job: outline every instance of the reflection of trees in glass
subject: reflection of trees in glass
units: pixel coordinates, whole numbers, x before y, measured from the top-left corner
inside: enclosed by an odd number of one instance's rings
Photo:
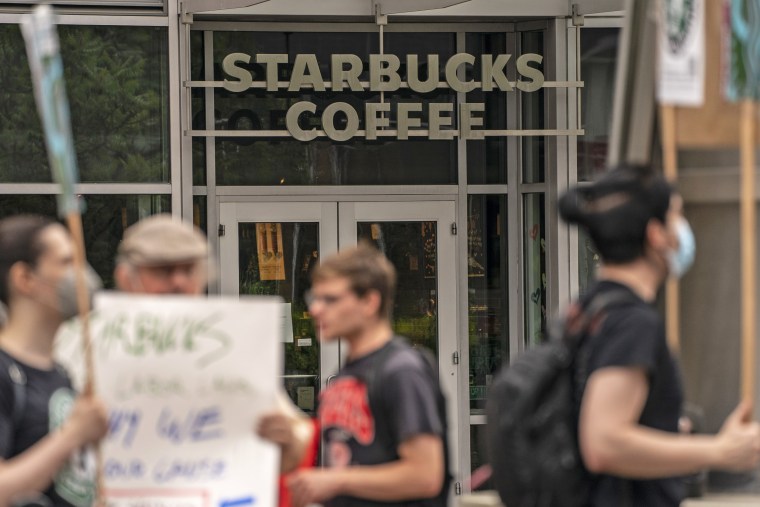
[[[13,182],[52,182],[51,174],[47,164],[47,160],[42,133],[34,101],[32,85],[22,37],[18,25],[0,25],[0,68],[4,69],[0,74],[0,181]]]
[[[109,289],[114,287],[113,272],[116,250],[126,228],[140,219],[153,214],[170,211],[170,197],[166,195],[91,195],[83,197],[88,208],[82,217],[87,259],[104,282],[104,287]],[[21,213],[42,215],[54,218],[57,213],[56,198],[52,195],[4,195],[0,200],[0,218]]]
[[[166,29],[159,27],[117,27],[71,26],[61,25],[59,30],[73,129],[81,180],[87,182],[123,181],[128,182],[169,181],[168,113]],[[23,40],[16,25],[0,25],[0,67],[14,71],[0,73],[0,180],[12,182],[45,182],[51,180],[41,129],[36,110]]]
[[[456,141],[398,140],[365,141],[356,139],[350,143],[336,143],[321,139],[305,143],[289,138],[257,139],[250,146],[218,138],[216,144],[217,185],[312,185],[443,184],[456,183]]]
[[[469,195],[468,200],[468,299],[469,365],[470,409],[477,412],[484,409],[487,390],[493,374],[509,356],[507,292],[508,287],[506,258],[503,253],[507,251],[506,217],[507,197],[502,195]]]
[[[438,324],[437,272],[435,261],[437,257],[436,222],[359,222],[357,226],[358,239],[371,242],[386,255],[397,270],[397,289],[394,303],[392,324],[395,332],[408,338],[413,343],[437,352]]]
[[[318,225],[314,223],[281,223],[283,242],[283,252],[285,263],[285,280],[261,280],[255,223],[241,223],[239,227],[239,260],[240,294],[279,296],[292,304],[292,311],[294,342],[284,344],[285,352],[285,375],[319,375],[319,346],[312,321],[308,316],[303,294],[310,284],[309,275],[311,269],[318,261]],[[312,339],[311,346],[298,347],[298,337]]]

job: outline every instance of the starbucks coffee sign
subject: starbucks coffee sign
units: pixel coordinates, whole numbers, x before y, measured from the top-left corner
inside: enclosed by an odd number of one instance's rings
[[[459,93],[468,93],[474,90],[511,92],[517,89],[526,92],[535,92],[544,86],[544,76],[539,67],[544,57],[531,53],[522,55],[515,59],[509,54],[479,56],[480,81],[463,79],[466,67],[476,67],[476,56],[458,52],[443,63],[437,55],[425,55],[428,71],[424,79],[419,75],[420,55],[406,55],[406,75],[402,75],[400,57],[390,54],[370,54],[367,69],[359,56],[351,54],[337,54],[331,56],[329,77],[322,74],[316,54],[299,54],[294,57],[290,81],[283,88],[290,92],[308,89],[317,92],[348,90],[352,92],[396,92],[404,86],[417,93],[428,93],[439,87],[439,78],[442,68],[449,89]],[[346,102],[332,102],[321,113],[321,126],[326,136],[335,141],[346,141],[358,136],[371,140],[387,134],[390,124],[391,103],[385,102],[367,102],[361,112]],[[414,130],[426,130],[428,139],[452,139],[457,131],[453,129],[454,104],[447,102],[426,104],[427,129],[422,128],[423,106],[421,102],[401,102],[395,104],[396,128],[394,136],[406,140]],[[282,83],[278,83],[279,67],[290,64],[288,54],[258,54],[254,57],[244,53],[231,53],[223,59],[222,68],[226,75],[223,86],[229,92],[240,93],[253,87],[253,76],[246,66],[253,61],[265,67],[266,91],[278,91]],[[484,138],[482,113],[485,109],[485,103],[459,103],[458,119],[459,135],[465,139],[480,139]],[[303,141],[313,140],[321,134],[317,128],[304,129],[299,123],[303,116],[317,115],[317,105],[309,101],[300,101],[289,107],[286,116],[286,128],[294,138]],[[506,78],[507,67],[514,63],[519,79],[513,83]],[[337,114],[345,115],[345,120],[336,128]],[[359,77],[367,70],[370,81],[362,82]],[[360,130],[360,113],[364,118],[365,130]]]

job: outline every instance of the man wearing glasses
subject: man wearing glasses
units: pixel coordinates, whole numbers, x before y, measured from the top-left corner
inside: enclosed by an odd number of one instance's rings
[[[393,333],[390,319],[396,282],[395,269],[382,254],[370,246],[362,245],[327,259],[312,272],[312,289],[306,296],[310,313],[320,331],[320,341],[331,341],[342,338],[348,347],[347,362],[320,397],[319,418],[324,444],[325,469],[301,469],[291,474],[288,483],[294,507],[320,503],[328,507],[351,507],[379,505],[445,506],[448,494],[449,478],[447,467],[446,427],[444,402],[433,367],[423,355]]]
[[[204,294],[208,279],[208,249],[206,239],[202,232],[190,224],[176,220],[167,214],[160,214],[141,220],[127,229],[119,246],[114,277],[119,289],[126,292],[148,294],[171,294],[198,295]]]

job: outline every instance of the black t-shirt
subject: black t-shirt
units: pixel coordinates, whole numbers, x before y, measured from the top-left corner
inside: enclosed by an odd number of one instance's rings
[[[68,416],[75,397],[70,380],[63,369],[58,367],[48,370],[41,370],[22,363],[0,349],[0,458],[7,460],[25,452],[52,431],[61,426]],[[91,458],[83,453],[78,453],[63,466],[48,490],[44,492],[55,506],[91,505],[93,489]],[[13,419],[14,406],[17,402],[8,366],[15,363],[26,376],[25,399],[20,423],[14,426]]]
[[[345,365],[320,397],[319,416],[325,444],[325,464],[329,467],[343,467],[357,465],[373,465],[391,462],[400,459],[397,453],[398,445],[416,435],[431,434],[446,438],[439,404],[440,387],[430,373],[424,357],[404,342],[395,339],[380,349]],[[408,506],[445,507],[448,493],[448,474],[445,470],[444,486],[439,496],[431,499],[394,502],[378,502],[345,496],[337,497],[325,503],[326,507],[344,507],[401,505]],[[375,365],[379,360],[380,368]]]
[[[588,371],[590,376],[594,371],[607,367],[631,367],[644,368],[649,382],[649,392],[639,420],[640,425],[668,432],[677,432],[683,396],[679,368],[668,350],[663,322],[654,307],[635,296],[631,303],[613,307],[609,309],[598,333],[593,336],[588,343]],[[592,507],[624,506],[639,507],[678,507],[685,495],[684,483],[678,477],[650,480],[630,480],[603,475],[598,477],[592,493]],[[623,285],[609,281],[600,281],[594,285],[584,297],[586,301],[595,295],[607,291],[631,290]]]

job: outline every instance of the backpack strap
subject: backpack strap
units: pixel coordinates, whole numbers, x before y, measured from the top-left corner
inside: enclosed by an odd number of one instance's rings
[[[0,363],[2,363],[10,378],[13,390],[13,405],[12,409],[11,420],[14,426],[14,431],[20,424],[26,409],[27,394],[26,390],[27,378],[23,370],[12,357],[4,353],[0,353]]]
[[[571,308],[565,321],[562,338],[567,343],[574,358],[574,373],[573,377],[575,406],[578,416],[580,409],[580,405],[589,375],[588,368],[591,352],[590,347],[584,346],[590,338],[596,335],[606,315],[607,310],[613,307],[631,304],[641,301],[631,290],[621,288],[594,295],[582,304],[576,303],[574,308]]]

